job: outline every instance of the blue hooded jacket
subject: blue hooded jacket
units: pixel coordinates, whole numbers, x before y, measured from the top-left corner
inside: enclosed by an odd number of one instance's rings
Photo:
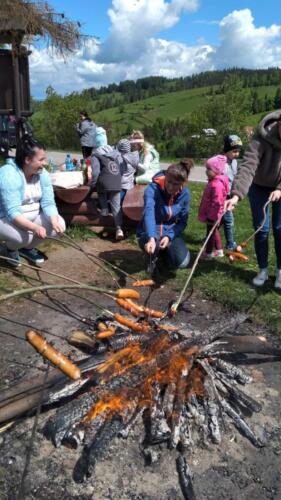
[[[24,199],[25,189],[25,180],[23,172],[13,160],[8,160],[6,164],[0,169],[0,218],[6,218],[11,222],[18,215],[23,215],[22,204]],[[40,201],[40,206],[45,215],[49,217],[58,214],[58,213],[54,198],[54,193],[50,176],[46,169],[43,170],[39,177],[42,193],[42,197]]]
[[[164,236],[168,236],[171,241],[180,235],[187,225],[189,211],[190,195],[189,190],[185,187],[180,190],[176,195],[170,195],[165,189],[165,172],[161,171],[153,177],[153,179],[144,192],[144,211],[142,220],[138,226],[137,231],[137,236],[140,237],[146,236],[147,240],[152,237],[158,239]]]

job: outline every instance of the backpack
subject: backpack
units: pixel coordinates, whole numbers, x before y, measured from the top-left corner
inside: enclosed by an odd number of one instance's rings
[[[120,166],[115,158],[102,154],[94,153],[94,156],[99,160],[100,164],[100,172],[97,183],[97,192],[117,191],[121,191],[121,173]]]

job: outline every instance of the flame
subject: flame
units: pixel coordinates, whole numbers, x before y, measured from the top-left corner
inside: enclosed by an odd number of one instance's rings
[[[196,366],[191,369],[191,370],[188,376],[187,385],[186,399],[190,400],[191,396],[194,394],[197,396],[199,396],[203,397],[205,393],[204,384],[204,379],[206,374],[200,366]]]
[[[123,417],[126,411],[130,411],[137,406],[142,407],[150,404],[155,396],[155,388],[157,383],[163,390],[170,384],[175,384],[175,397],[187,401],[193,393],[199,396],[204,396],[204,381],[205,373],[200,366],[193,363],[200,351],[200,347],[196,345],[182,351],[180,344],[174,344],[167,333],[164,333],[156,339],[151,338],[145,347],[136,342],[112,354],[110,358],[95,370],[102,378],[98,381],[101,385],[112,379],[128,372],[128,383],[130,379],[130,369],[138,365],[147,364],[149,371],[143,370],[143,379],[140,371],[140,380],[136,387],[124,389],[118,394],[113,392],[101,395],[99,400],[91,409],[83,419],[85,425],[103,414],[108,418],[117,413]]]
[[[112,377],[119,376],[129,370],[133,367],[153,360],[157,354],[170,347],[171,343],[168,335],[165,334],[154,341],[152,341],[146,349],[142,349],[141,344],[137,342],[129,346],[122,349],[116,353],[112,354],[111,358],[96,368],[96,372],[103,375],[102,379],[100,383],[103,383],[107,381]]]
[[[110,394],[104,395],[102,399],[101,399],[92,407],[84,418],[82,423],[87,424],[89,423],[100,415],[105,412],[110,416],[114,413],[122,414],[125,410],[132,407],[134,401],[129,394],[124,393],[123,394],[115,395]]]

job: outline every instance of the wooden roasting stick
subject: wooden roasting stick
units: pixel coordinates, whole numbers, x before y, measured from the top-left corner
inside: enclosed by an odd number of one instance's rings
[[[26,333],[26,338],[31,345],[45,358],[49,360],[52,364],[62,371],[65,375],[74,380],[78,380],[81,376],[81,372],[79,367],[75,365],[72,361],[48,343],[41,335],[31,330]]]

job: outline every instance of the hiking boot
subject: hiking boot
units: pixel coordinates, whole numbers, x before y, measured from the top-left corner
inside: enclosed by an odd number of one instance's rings
[[[223,249],[217,249],[219,250],[214,250],[211,254],[211,256],[214,258],[218,258],[216,257],[220,258],[225,256],[224,255]]]
[[[116,241],[120,241],[124,239],[124,234],[121,228],[117,228],[115,237]]]
[[[6,252],[6,256],[11,259],[13,259],[13,261],[7,261],[11,267],[12,267],[16,268],[21,266],[21,262],[18,250],[11,250],[7,249]]]
[[[281,270],[280,268],[277,272],[276,279],[274,284],[274,288],[281,290]]]
[[[35,265],[38,265],[44,263],[45,259],[43,255],[40,251],[35,248],[29,249],[22,248],[19,250],[19,254],[31,263]]]
[[[268,272],[267,268],[263,269],[260,269],[260,271],[257,275],[253,280],[252,282],[255,286],[259,287],[264,285],[265,281],[269,280],[268,279]]]

